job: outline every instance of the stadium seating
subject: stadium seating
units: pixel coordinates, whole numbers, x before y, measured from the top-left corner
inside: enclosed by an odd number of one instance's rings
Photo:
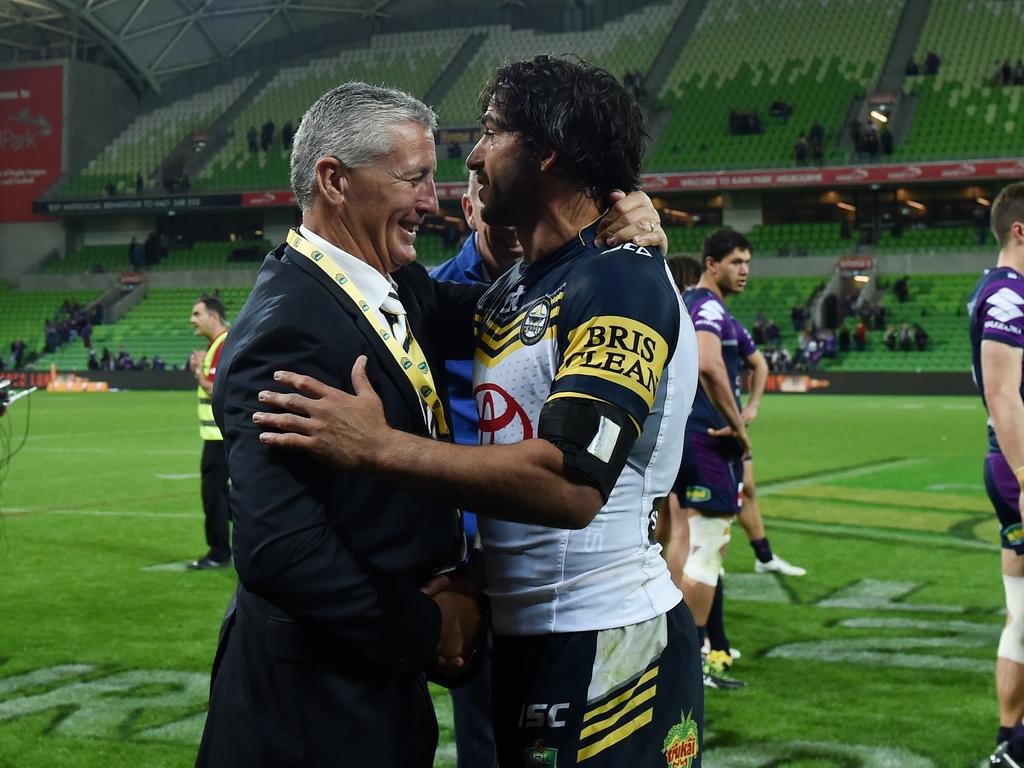
[[[927,254],[960,253],[976,250],[991,251],[994,247],[994,240],[990,231],[984,229],[985,237],[983,244],[978,242],[978,230],[972,227],[932,227],[928,228],[904,230],[899,237],[894,237],[892,232],[888,230],[883,231],[874,251],[878,254],[911,253]]]
[[[834,223],[788,223],[784,224],[757,224],[746,234],[753,247],[755,256],[775,257],[781,255],[827,255],[840,254],[853,249],[853,241],[841,237],[839,224]],[[706,226],[697,226],[692,228],[666,227],[670,253],[700,254],[703,240],[716,228]]]
[[[26,355],[40,351],[44,348],[45,322],[52,319],[64,301],[73,295],[66,291],[26,292],[17,291],[0,280],[0,354],[5,362],[10,354],[10,344],[19,338],[26,343]],[[85,294],[78,292],[76,297],[83,306],[96,299],[98,294],[92,292]]]
[[[628,72],[648,73],[656,55],[684,5],[683,0],[674,0],[670,3],[653,4],[594,30],[568,34],[539,33],[529,29],[512,29],[506,26],[488,28],[488,37],[462,74],[445,95],[437,109],[442,126],[476,126],[479,116],[478,96],[482,85],[496,68],[508,59],[520,59],[543,53],[556,54],[573,53],[607,69],[620,79]],[[438,178],[445,181],[464,177],[464,169],[450,168],[448,163],[439,170]]]
[[[196,188],[215,190],[260,188],[283,189],[289,186],[289,152],[281,144],[281,130],[287,122],[297,129],[302,113],[324,92],[340,83],[352,80],[381,83],[404,90],[422,98],[474,29],[449,29],[373,36],[368,47],[343,51],[331,58],[316,59],[304,66],[281,69],[234,121],[230,129],[231,139],[202,170],[194,182]],[[274,140],[268,151],[252,153],[248,148],[247,134],[250,128],[260,129],[269,118],[276,124]]]
[[[61,192],[65,195],[103,195],[108,182],[114,184],[118,194],[135,194],[135,178],[141,173],[144,180],[144,190],[148,192],[159,185],[155,172],[175,147],[192,131],[211,123],[231,105],[252,81],[255,75],[249,75],[181,100],[141,116],[135,120],[74,179]]]
[[[963,274],[915,274],[909,277],[909,297],[905,303],[899,303],[890,291],[885,292],[886,325],[893,325],[898,330],[904,322],[910,325],[920,324],[929,335],[926,351],[890,350],[883,345],[885,330],[870,330],[866,351],[841,354],[833,361],[822,361],[823,370],[906,371],[969,371],[971,365],[966,302],[978,279],[978,273]],[[848,319],[848,326],[852,332],[853,323]]]
[[[795,355],[796,345],[796,334],[790,320],[790,313],[795,305],[805,306],[814,293],[824,282],[824,278],[816,276],[755,278],[749,281],[745,290],[741,293],[728,298],[727,303],[733,315],[749,329],[753,326],[755,320],[760,313],[768,321],[774,321],[780,331],[781,346],[788,348],[791,353]]]
[[[264,255],[274,246],[266,240],[251,241],[197,241],[189,248],[172,248],[166,257],[156,264],[147,266],[144,270],[157,272],[183,270],[222,269],[226,268],[256,271]],[[67,255],[64,259],[51,261],[44,264],[42,271],[47,273],[72,274],[91,272],[120,272],[132,270],[128,257],[128,244],[86,246]],[[254,249],[258,256],[257,260],[237,261],[228,260],[235,250]]]
[[[157,354],[164,359],[169,370],[173,367],[185,368],[192,350],[205,347],[205,340],[196,337],[188,321],[192,306],[201,295],[213,292],[214,287],[177,289],[150,289],[146,297],[116,323],[94,327],[92,342],[98,357],[105,346],[114,356],[122,346],[136,362],[145,355],[150,362]],[[60,370],[82,370],[87,367],[88,353],[82,343],[72,343],[41,359],[34,365],[37,369],[49,367],[54,362]],[[250,289],[223,289],[220,294],[228,311],[229,319],[239,311]]]
[[[1024,54],[1024,5],[1018,0],[934,0],[914,57],[921,68],[928,51],[935,52],[942,60],[937,74],[907,77],[904,90],[917,95],[918,104],[909,135],[893,154],[894,159],[963,159],[1020,155],[1024,140],[1024,129],[1021,125],[1020,112],[1024,91],[1023,86],[1003,86],[996,76],[1000,64],[1008,59],[1013,67]]]
[[[845,160],[837,143],[852,99],[866,92],[876,82],[899,20],[904,0],[867,0],[855,4],[844,0],[819,0],[812,11],[800,3],[768,3],[751,0],[710,0],[695,30],[659,94],[660,107],[672,110],[672,118],[648,157],[648,171],[706,168],[755,168],[793,165],[796,138],[818,120],[826,130],[825,162]],[[729,111],[758,112],[764,132],[756,135],[730,135]],[[786,101],[794,110],[788,119],[771,117],[768,110],[774,101]]]

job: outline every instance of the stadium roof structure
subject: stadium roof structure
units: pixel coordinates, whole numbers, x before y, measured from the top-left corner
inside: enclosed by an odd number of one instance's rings
[[[411,19],[419,16],[444,14],[456,19],[460,13],[479,12],[485,4],[493,10],[544,6],[544,0],[431,0],[0,0],[0,65],[53,58],[72,58],[100,62],[115,67],[135,90],[159,92],[161,83],[186,71],[221,63],[246,48],[357,19]],[[575,0],[565,0],[565,7],[576,6]]]

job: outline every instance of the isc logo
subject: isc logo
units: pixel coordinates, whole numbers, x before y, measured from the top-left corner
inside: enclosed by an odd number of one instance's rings
[[[561,711],[569,709],[570,703],[559,703],[550,705],[544,704],[532,704],[523,706],[519,720],[519,727],[542,727],[547,726],[553,728],[564,727],[567,723],[558,717]]]

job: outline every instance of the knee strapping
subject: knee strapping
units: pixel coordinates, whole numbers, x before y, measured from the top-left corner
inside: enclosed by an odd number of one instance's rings
[[[712,587],[717,584],[723,561],[721,550],[730,540],[730,529],[733,518],[728,516],[712,516],[698,515],[689,518],[690,534],[690,549],[684,569],[684,574],[692,580]]]
[[[1004,589],[1006,598],[1007,622],[1003,629],[998,648],[998,656],[1024,665],[1024,577],[1003,575]]]

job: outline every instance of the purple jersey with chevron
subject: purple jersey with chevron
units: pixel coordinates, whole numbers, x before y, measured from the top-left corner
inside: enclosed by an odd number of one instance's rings
[[[1024,278],[1014,270],[1006,267],[1000,267],[986,272],[975,287],[967,305],[970,322],[970,337],[972,349],[972,371],[977,388],[984,402],[984,384],[980,358],[982,341],[989,340],[1024,349]],[[991,451],[1000,450],[990,421],[988,428]],[[1024,400],[1024,383],[1020,393]]]
[[[734,317],[733,321],[736,331],[738,353],[741,359],[745,359],[757,351],[757,346],[750,333],[740,321]]]
[[[709,332],[719,337],[722,345],[722,356],[730,384],[739,404],[739,351],[738,330],[739,326],[720,297],[707,288],[696,288],[684,292],[683,299],[697,332]],[[688,431],[706,432],[708,428],[719,429],[728,425],[714,406],[702,386],[698,386],[692,412],[686,426]]]

